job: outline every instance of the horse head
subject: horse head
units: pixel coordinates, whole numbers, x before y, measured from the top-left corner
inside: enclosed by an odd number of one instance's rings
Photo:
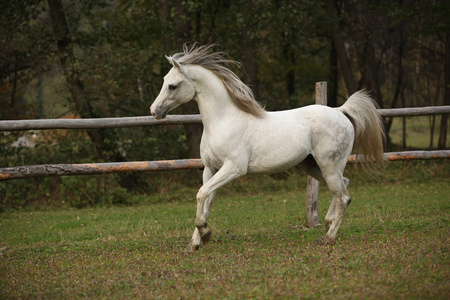
[[[150,111],[154,118],[159,119],[165,118],[168,112],[174,109],[180,105],[188,102],[194,98],[196,93],[193,82],[188,77],[184,66],[183,66],[176,60],[171,57],[166,56],[166,58],[173,67],[164,78],[163,85],[159,94],[151,106]]]

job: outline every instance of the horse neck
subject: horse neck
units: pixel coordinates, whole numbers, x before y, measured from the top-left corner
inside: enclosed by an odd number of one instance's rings
[[[198,103],[200,113],[202,116],[202,120],[205,128],[216,126],[225,121],[238,117],[242,117],[242,112],[233,104],[230,96],[221,79],[217,77],[214,73],[200,66],[192,66],[195,75],[191,76],[191,77],[197,86],[197,94],[195,99]]]

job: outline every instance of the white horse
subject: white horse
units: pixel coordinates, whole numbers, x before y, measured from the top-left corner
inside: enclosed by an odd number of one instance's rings
[[[382,152],[383,128],[382,121],[371,98],[363,92],[357,92],[350,97],[342,107],[335,108],[319,105],[313,105],[291,110],[275,112],[267,112],[255,101],[252,91],[229,69],[223,65],[237,65],[235,61],[227,60],[225,52],[210,52],[212,45],[199,47],[195,45],[189,48],[185,45],[182,52],[166,58],[173,67],[164,78],[164,82],[160,93],[150,108],[152,115],[157,119],[164,118],[169,111],[194,99],[198,104],[204,127],[201,143],[201,158],[205,166],[203,174],[203,185],[197,193],[197,207],[195,228],[190,245],[195,251],[202,241],[207,244],[211,237],[211,231],[207,226],[207,222],[217,189],[243,175],[278,172],[300,164],[307,173],[322,182],[326,182],[333,195],[333,199],[325,219],[326,235],[318,241],[325,244],[333,243],[347,207],[351,200],[347,190],[349,180],[342,175],[352,149],[364,156],[368,166],[383,162]]]

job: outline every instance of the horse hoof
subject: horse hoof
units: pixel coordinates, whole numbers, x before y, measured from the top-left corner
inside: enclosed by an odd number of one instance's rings
[[[323,237],[322,237],[314,241],[316,242],[313,242],[317,245],[330,245],[334,244],[335,240],[334,238],[330,238],[330,237],[325,236]]]
[[[196,252],[198,249],[199,251],[200,245],[195,245],[190,243],[188,246],[189,247],[186,247],[184,251],[181,251],[185,254],[190,254]]]
[[[205,233],[201,238],[203,243],[206,244],[211,240],[211,232],[209,229],[208,232]]]

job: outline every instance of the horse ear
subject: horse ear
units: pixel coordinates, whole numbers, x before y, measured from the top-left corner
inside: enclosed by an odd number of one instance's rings
[[[182,68],[181,64],[171,57],[165,56],[165,57],[171,65],[180,71],[184,73],[183,66]]]
[[[178,62],[174,59],[172,59],[173,65],[173,66],[179,70],[179,71],[183,72],[183,69],[179,62]]]

